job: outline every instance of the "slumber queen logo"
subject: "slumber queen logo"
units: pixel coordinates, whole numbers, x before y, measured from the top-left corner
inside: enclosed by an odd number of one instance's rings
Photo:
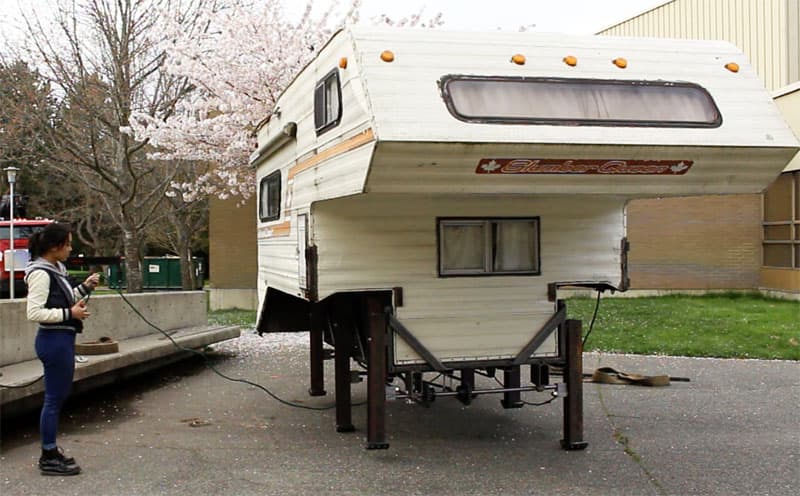
[[[692,160],[633,160],[611,159],[547,159],[539,158],[525,159],[519,158],[513,159],[485,158],[480,160],[475,171],[476,174],[594,174],[617,175],[682,175],[689,171],[693,164]]]

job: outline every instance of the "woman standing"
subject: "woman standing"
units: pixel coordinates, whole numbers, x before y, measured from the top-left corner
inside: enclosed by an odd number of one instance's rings
[[[75,364],[75,334],[82,332],[83,322],[90,314],[86,306],[86,299],[98,283],[99,274],[92,274],[81,284],[73,288],[68,279],[64,263],[70,254],[72,238],[68,224],[52,223],[29,238],[29,249],[32,261],[25,270],[25,280],[28,286],[27,307],[27,320],[39,323],[35,344],[35,350],[44,367],[45,396],[40,418],[40,430],[42,445],[42,453],[38,463],[42,475],[77,475],[82,471],[73,458],[65,456],[55,443],[61,407],[68,396],[72,386]]]

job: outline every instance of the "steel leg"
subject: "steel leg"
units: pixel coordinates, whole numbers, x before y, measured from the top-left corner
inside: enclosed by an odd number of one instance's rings
[[[315,306],[311,314],[310,345],[310,381],[309,396],[322,396],[327,394],[324,388],[324,366],[323,343],[323,311]]]
[[[503,370],[504,376],[504,380],[503,382],[504,388],[519,388],[521,384],[521,376],[520,366],[514,366]],[[521,394],[518,390],[514,392],[507,392],[503,393],[504,398],[500,401],[504,409],[519,408],[523,406],[521,399]]]
[[[386,317],[380,299],[375,296],[367,296],[366,301],[369,329],[368,333],[369,339],[368,350],[369,354],[368,373],[368,390],[367,449],[387,449],[389,444],[386,440],[385,428],[386,406],[386,377],[387,373],[386,352],[386,334],[387,328]]]
[[[582,328],[581,320],[567,320],[565,324],[566,342],[566,367],[564,371],[564,378],[567,384],[567,396],[564,400],[563,407],[563,425],[564,437],[561,441],[562,448],[566,450],[583,450],[589,444],[583,440],[583,383],[582,360],[582,344],[581,340]]]
[[[350,354],[352,347],[352,329],[344,328],[334,321],[333,326],[334,338],[336,343],[334,360],[335,362],[335,384],[336,406],[336,428],[337,432],[353,432],[355,429],[352,423],[351,398]]]

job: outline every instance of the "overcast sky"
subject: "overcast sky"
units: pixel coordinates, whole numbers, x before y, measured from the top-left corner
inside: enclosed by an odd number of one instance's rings
[[[384,14],[396,19],[415,13],[424,7],[423,18],[430,18],[441,11],[445,20],[444,29],[457,29],[490,30],[494,29],[517,30],[520,26],[535,25],[532,30],[540,32],[592,33],[667,2],[667,0],[362,0],[362,20]],[[0,0],[0,32],[6,36],[10,35],[19,11],[18,3],[46,8],[53,0]],[[284,0],[289,12],[299,14],[305,5],[304,0]],[[321,9],[328,5],[330,0],[315,0]]]
[[[424,7],[424,18],[429,18],[439,12],[443,14],[446,29],[472,29],[476,30],[497,29],[517,30],[520,26],[535,24],[533,30],[543,32],[585,33],[592,34],[604,28],[667,2],[669,0],[401,0],[362,0],[362,18],[367,19],[384,13],[393,18],[401,18]],[[304,2],[293,0],[293,8],[299,11]],[[327,0],[319,0],[321,4],[325,4]]]

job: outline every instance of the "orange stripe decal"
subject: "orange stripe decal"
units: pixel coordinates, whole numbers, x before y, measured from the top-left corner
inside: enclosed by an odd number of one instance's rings
[[[373,129],[369,128],[364,131],[342,142],[330,147],[308,159],[290,168],[288,175],[288,179],[292,179],[296,174],[313,167],[323,161],[338,155],[345,153],[361,146],[367,143],[374,141]]]
[[[287,221],[282,223],[271,226],[260,227],[259,230],[261,233],[258,238],[282,237],[289,236],[291,228],[291,221]]]

